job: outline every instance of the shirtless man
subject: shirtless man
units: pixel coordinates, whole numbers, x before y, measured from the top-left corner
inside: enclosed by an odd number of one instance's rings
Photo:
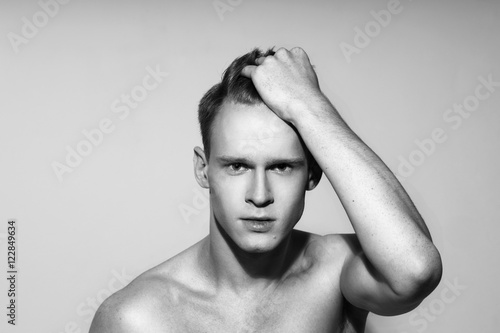
[[[199,116],[205,150],[194,148],[194,170],[198,184],[210,191],[210,231],[208,236],[181,253],[144,273],[103,303],[96,314],[90,329],[90,333],[187,332],[275,332],[298,333],[363,332],[368,312],[395,316],[413,310],[439,283],[442,271],[441,259],[422,218],[399,182],[383,162],[347,125],[319,87],[317,77],[305,52],[301,48],[281,49],[263,54],[256,50],[234,61],[225,73],[222,82],[208,91],[200,102]],[[336,234],[321,236],[293,229],[303,213],[305,193],[317,185],[323,172],[334,188],[355,230],[355,234]]]

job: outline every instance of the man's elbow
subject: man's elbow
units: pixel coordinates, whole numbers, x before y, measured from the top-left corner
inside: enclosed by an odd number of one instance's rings
[[[426,297],[438,286],[442,276],[442,262],[441,257],[437,249],[433,246],[431,250],[429,250],[427,254],[418,260],[415,260],[412,266],[412,269],[405,273],[405,277],[397,285],[392,288],[395,293],[400,297],[411,302],[417,302],[419,303]]]

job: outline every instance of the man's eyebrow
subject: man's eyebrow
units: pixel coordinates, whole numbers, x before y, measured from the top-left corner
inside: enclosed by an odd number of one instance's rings
[[[216,156],[216,160],[220,161],[221,162],[232,162],[230,163],[239,162],[244,163],[249,162],[249,159],[248,159],[244,157],[239,157],[226,155],[222,155],[220,156]]]
[[[306,159],[303,157],[279,157],[275,158],[272,158],[265,164],[270,165],[286,164],[293,165],[301,165],[305,164]],[[216,156],[216,160],[222,163],[234,163],[253,164],[252,160],[246,157],[241,157],[225,155]]]
[[[288,158],[274,158],[269,161],[269,165],[287,164],[290,165],[301,165],[305,164],[306,159],[302,157],[292,157]]]

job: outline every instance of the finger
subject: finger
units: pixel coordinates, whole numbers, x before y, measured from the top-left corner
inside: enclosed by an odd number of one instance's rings
[[[266,58],[267,57],[260,57],[255,59],[255,63],[258,65],[261,65],[264,61]]]
[[[291,52],[287,49],[283,47],[279,48],[279,49],[275,51],[275,55],[273,55],[279,58],[281,58],[281,56],[284,56],[290,53]]]
[[[241,72],[241,75],[247,77],[247,78],[251,78],[257,67],[258,66],[252,65],[248,65],[244,67]]]
[[[295,55],[306,60],[306,61],[310,63],[310,59],[308,55],[305,51],[305,50],[300,47],[294,47],[290,52]]]

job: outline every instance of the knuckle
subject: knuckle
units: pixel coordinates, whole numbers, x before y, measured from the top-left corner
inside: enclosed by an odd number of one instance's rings
[[[268,57],[264,57],[262,60],[262,64],[267,64],[272,61],[273,57],[274,56],[266,56]]]
[[[291,52],[295,54],[305,54],[305,51],[300,47],[295,47],[291,49]]]
[[[253,76],[257,81],[261,81],[265,79],[266,75],[266,73],[267,69],[263,66],[262,65],[257,67],[256,67],[254,71]]]
[[[287,55],[290,52],[285,48],[282,47],[280,48],[275,52],[275,56],[277,56],[278,57]]]

